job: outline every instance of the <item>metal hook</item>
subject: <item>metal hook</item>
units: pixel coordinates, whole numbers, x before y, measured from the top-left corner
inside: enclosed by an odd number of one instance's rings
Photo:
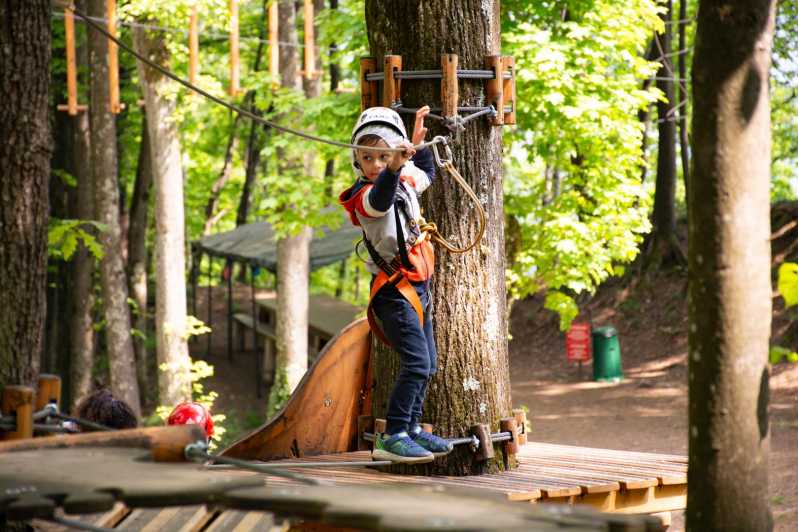
[[[436,164],[440,167],[443,167],[445,164],[453,162],[453,155],[450,147],[447,138],[441,135],[434,137],[432,147],[433,152]],[[439,144],[442,144],[444,148],[444,153],[445,157],[442,159],[439,152],[438,147]]]

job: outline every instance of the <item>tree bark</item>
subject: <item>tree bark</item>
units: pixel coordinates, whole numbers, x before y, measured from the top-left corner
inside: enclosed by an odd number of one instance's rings
[[[689,168],[690,160],[690,149],[688,135],[688,128],[687,119],[689,111],[689,98],[687,88],[686,64],[688,56],[686,48],[686,27],[690,23],[687,17],[687,6],[688,0],[679,0],[678,31],[678,61],[679,83],[678,88],[680,96],[679,98],[680,106],[677,114],[679,118],[679,133],[680,155],[681,162],[686,195],[688,191],[690,170]],[[689,202],[689,198],[685,197],[685,203]]]
[[[159,370],[159,402],[168,406],[191,399],[190,362],[186,333],[187,313],[185,273],[185,236],[183,186],[180,145],[175,118],[176,101],[169,95],[174,93],[171,81],[159,72],[139,62],[139,79],[145,98],[153,177],[155,186],[156,256],[156,341]],[[147,31],[139,27],[134,30],[134,42],[139,53],[168,68],[169,54],[161,33]]]
[[[308,343],[309,267],[310,243],[312,232],[310,228],[304,228],[297,235],[278,238],[277,242],[278,264],[277,274],[276,349],[276,375],[269,401],[269,411],[280,405],[295,388],[307,369]],[[297,51],[296,8],[292,1],[279,1],[279,42],[290,44],[280,47],[280,73],[282,86],[297,89],[302,89],[297,77],[298,63]],[[283,161],[282,168],[303,164],[302,161],[287,161],[278,152],[278,160]]]
[[[145,403],[150,398],[149,357],[146,345],[148,314],[148,271],[147,231],[149,226],[149,201],[152,184],[152,171],[149,135],[146,114],[142,119],[141,141],[136,176],[130,210],[128,236],[128,279],[130,296],[136,307],[133,326],[140,334],[134,337],[134,348],[138,381]]]
[[[95,295],[94,290],[94,274],[95,264],[94,257],[83,245],[76,250],[72,260],[72,311],[70,319],[71,341],[70,372],[70,411],[75,412],[78,401],[91,392],[95,345],[94,316]],[[73,210],[75,218],[92,221],[95,217],[93,176],[90,164],[91,158],[90,129],[88,112],[81,112],[72,119],[72,126],[74,158],[74,169],[77,186]],[[87,42],[81,42],[76,48],[76,58],[78,65],[88,66]],[[85,11],[85,1],[77,3],[78,8]]]
[[[434,328],[439,355],[438,372],[431,382],[425,409],[426,421],[434,424],[436,432],[446,436],[463,436],[474,423],[485,423],[497,431],[500,418],[511,415],[510,384],[508,371],[502,179],[501,152],[501,129],[490,126],[486,119],[468,123],[461,137],[453,146],[455,164],[481,200],[486,212],[487,225],[484,238],[476,250],[460,255],[438,251],[432,289],[435,317]],[[440,69],[442,53],[457,53],[460,69],[482,69],[485,56],[499,54],[500,30],[499,2],[492,0],[454,2],[440,0],[388,3],[366,0],[366,21],[371,52],[379,64],[387,53],[402,55],[404,70]],[[479,220],[466,195],[450,177],[440,174],[423,201],[427,219],[437,222],[443,235],[462,243],[474,238]],[[375,416],[383,417],[399,365],[398,357],[374,341],[376,387],[373,402]],[[467,449],[458,448],[443,461],[437,461],[430,467],[434,472],[461,475],[494,471],[501,467],[501,460],[479,464]],[[402,102],[409,107],[440,104],[440,82],[415,82],[402,85]],[[460,105],[474,105],[484,93],[483,82],[460,80]],[[430,126],[432,135],[446,132],[434,121]]]
[[[131,332],[131,321],[126,278],[121,249],[121,232],[119,218],[119,191],[115,116],[110,111],[108,95],[109,89],[107,59],[108,40],[97,31],[89,31],[89,44],[91,81],[90,86],[90,113],[92,161],[95,191],[95,205],[98,221],[105,225],[99,239],[104,251],[99,267],[104,307],[111,387],[113,394],[130,405],[136,415],[140,415],[140,398],[135,369],[135,360]],[[104,0],[88,0],[89,16],[102,18],[106,16],[106,4]]]
[[[768,472],[769,428],[767,415],[769,387],[768,349],[772,310],[771,306],[769,194],[771,150],[768,82],[776,3],[769,0],[720,2],[716,0],[704,0],[700,3],[692,75],[693,99],[693,175],[690,181],[689,225],[690,237],[689,262],[689,452],[687,530],[715,531],[726,530],[764,531],[773,529],[768,504]]]
[[[47,184],[50,172],[51,145],[48,98],[51,50],[50,2],[41,0],[11,0],[0,4],[0,88],[0,156],[0,257],[0,340],[0,384],[30,384],[35,380],[43,341],[46,301],[47,234],[49,201]]]

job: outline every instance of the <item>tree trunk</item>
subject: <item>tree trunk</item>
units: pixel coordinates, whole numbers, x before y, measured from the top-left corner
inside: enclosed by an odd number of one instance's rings
[[[657,86],[663,93],[665,101],[657,101],[658,129],[658,153],[652,225],[653,229],[647,243],[646,250],[649,257],[649,266],[654,266],[684,263],[684,255],[679,246],[676,236],[675,192],[677,172],[676,167],[676,116],[674,86],[675,73],[670,55],[672,51],[672,0],[667,0],[665,13],[661,14],[664,24],[664,33],[657,35],[655,52],[660,58],[661,65],[657,73]]]
[[[179,138],[174,116],[176,105],[172,83],[159,72],[139,63],[139,78],[145,98],[153,177],[155,186],[156,256],[156,329],[157,358],[159,369],[159,400],[161,404],[170,405],[191,399],[190,362],[186,333],[185,235],[184,218],[183,184]],[[169,54],[161,34],[136,28],[134,32],[134,42],[139,53],[168,68]]]
[[[690,171],[689,167],[690,159],[690,149],[688,135],[688,126],[687,119],[689,112],[689,99],[687,87],[686,65],[688,56],[686,48],[686,26],[691,23],[687,18],[687,6],[688,0],[679,0],[678,31],[678,61],[679,83],[678,88],[680,96],[679,99],[680,105],[678,114],[679,120],[679,134],[680,154],[686,197],[688,192]],[[689,203],[689,198],[685,197],[685,203]]]
[[[51,51],[50,2],[41,0],[11,0],[0,4],[0,88],[0,158],[0,256],[0,322],[0,384],[31,384],[35,379],[43,343],[46,302],[47,234],[49,201],[47,184],[49,179],[51,146],[48,97]]]
[[[238,125],[241,119],[239,114],[235,113],[226,150],[222,169],[212,187],[208,201],[205,210],[205,223],[203,229],[203,235],[209,235],[213,226],[218,219],[214,215],[218,202],[219,197],[223,188],[229,180],[232,169],[232,159],[237,149],[238,143],[238,139],[236,135]]]
[[[431,382],[425,408],[426,421],[434,424],[437,433],[452,437],[466,435],[472,424],[485,423],[493,430],[498,430],[500,418],[511,415],[510,384],[508,371],[504,243],[501,150],[501,130],[481,119],[468,124],[465,131],[453,147],[455,165],[481,199],[486,212],[487,225],[484,238],[476,250],[458,256],[439,249],[432,289],[435,321],[434,328],[439,355],[438,372]],[[499,2],[491,0],[453,2],[441,0],[388,3],[366,0],[366,20],[371,53],[381,65],[384,54],[401,54],[404,70],[440,69],[442,53],[458,54],[460,69],[482,69],[485,56],[499,54],[500,33]],[[441,173],[424,198],[426,217],[437,223],[442,233],[461,243],[474,239],[478,222],[475,210],[454,180]],[[374,341],[375,369],[374,414],[382,418],[399,366],[398,356]],[[462,475],[495,471],[500,467],[501,457],[494,462],[478,463],[467,449],[460,447],[444,461],[437,461],[430,468],[439,473]],[[402,85],[402,100],[405,106],[440,105],[440,82],[414,82]],[[484,82],[460,80],[460,105],[475,105],[484,93]],[[431,134],[446,134],[437,122],[431,122]],[[443,20],[448,31],[441,31]]]
[[[687,529],[699,531],[742,530],[755,532],[773,529],[768,504],[768,468],[769,434],[768,417],[769,385],[768,350],[772,310],[771,306],[769,192],[771,151],[768,82],[776,3],[768,0],[719,2],[707,0],[700,2],[693,66],[693,175],[690,181],[689,225],[690,237],[689,262],[689,426],[689,453]]]
[[[128,236],[128,277],[130,297],[134,301],[136,309],[133,326],[139,333],[134,339],[134,347],[138,380],[144,401],[148,407],[151,394],[149,372],[150,363],[147,348],[148,297],[147,274],[148,261],[147,242],[147,232],[149,224],[149,202],[152,179],[151,155],[146,112],[142,122],[141,140],[136,177],[130,210]]]
[[[72,310],[70,322],[71,335],[70,378],[70,411],[75,412],[78,401],[91,392],[95,345],[94,316],[95,295],[94,290],[94,274],[95,264],[94,257],[83,245],[76,250],[72,260]],[[73,131],[74,169],[77,186],[73,210],[75,218],[92,221],[95,217],[93,176],[90,164],[91,158],[90,130],[88,112],[81,112],[72,119]],[[88,66],[87,42],[82,42],[76,48],[76,59],[79,66]],[[85,1],[77,4],[78,8],[85,11]]]
[[[121,233],[119,219],[119,194],[115,116],[110,112],[107,58],[108,42],[106,37],[96,31],[89,31],[89,44],[91,81],[90,86],[90,112],[92,163],[95,191],[95,205],[98,221],[105,225],[99,239],[105,253],[99,265],[106,326],[106,334],[111,386],[112,393],[119,399],[127,402],[136,414],[140,415],[140,398],[135,369],[135,361],[131,332],[131,321],[126,278],[121,249]],[[106,4],[104,0],[88,0],[89,16],[101,18],[106,16]]]
[[[308,343],[309,269],[310,242],[312,235],[311,228],[304,228],[297,235],[279,238],[277,242],[278,263],[277,278],[277,299],[275,379],[269,399],[269,411],[272,412],[284,402],[299,382],[307,369]],[[297,32],[295,26],[296,17],[295,4],[290,1],[279,1],[279,39],[281,43],[290,43],[280,47],[280,73],[282,86],[297,89],[301,88],[297,78]],[[283,161],[283,167],[302,164],[302,161],[287,161],[278,152],[278,160]]]

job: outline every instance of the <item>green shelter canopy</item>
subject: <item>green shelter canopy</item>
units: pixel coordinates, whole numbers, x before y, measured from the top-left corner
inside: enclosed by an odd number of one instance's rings
[[[192,243],[193,253],[205,253],[209,255],[264,268],[275,273],[277,269],[277,254],[275,234],[269,222],[257,222],[240,226],[230,231],[206,236]],[[310,266],[311,270],[343,260],[350,256],[356,242],[361,238],[361,231],[345,220],[339,229],[334,230],[324,227],[315,229],[310,249]]]

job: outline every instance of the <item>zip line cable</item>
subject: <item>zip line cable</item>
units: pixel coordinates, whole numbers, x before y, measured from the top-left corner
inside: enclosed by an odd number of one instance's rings
[[[230,110],[276,130],[295,135],[305,139],[344,148],[380,152],[404,152],[403,148],[386,148],[356,145],[327,139],[269,121],[252,112],[228,102],[211,94],[143,56],[134,49],[111,34],[83,13],[75,9],[74,5],[62,3],[55,0],[56,5],[70,10],[77,16],[81,18],[90,26],[142,62],[185,87]],[[438,137],[428,142],[423,142],[413,147],[417,150],[447,141],[444,137]]]

